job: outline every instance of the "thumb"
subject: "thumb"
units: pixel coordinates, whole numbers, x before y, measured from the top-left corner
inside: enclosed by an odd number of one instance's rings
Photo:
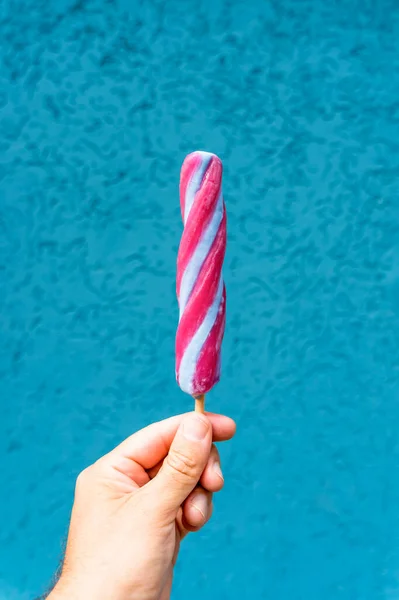
[[[208,461],[212,443],[212,425],[206,416],[192,413],[185,417],[178,429],[167,456],[164,461],[162,468],[152,482],[154,495],[157,500],[157,504],[168,511],[177,511],[187,497],[197,484]]]

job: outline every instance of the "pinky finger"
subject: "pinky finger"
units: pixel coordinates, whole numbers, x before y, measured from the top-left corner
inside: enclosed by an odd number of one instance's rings
[[[202,487],[198,486],[187,498],[183,506],[182,525],[189,531],[198,531],[210,518],[213,510],[212,497],[212,493],[203,489]]]

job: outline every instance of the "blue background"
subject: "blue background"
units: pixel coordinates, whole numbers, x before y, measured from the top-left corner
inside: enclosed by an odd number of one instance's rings
[[[175,600],[260,598],[278,600],[389,600],[399,598],[399,242],[399,4],[395,1],[226,0],[76,1],[3,0],[0,6],[0,307],[1,311],[0,390],[1,406],[0,599],[30,599],[45,588],[62,552],[76,474],[128,434],[150,422],[191,408],[191,400],[178,390],[174,378],[174,339],[176,322],[175,263],[181,228],[177,185],[184,154],[198,148],[218,153],[224,161],[229,237],[224,270],[229,300],[221,382],[208,397],[208,407],[232,415],[238,422],[237,438],[222,449],[226,487],[217,499],[214,518],[204,531],[184,543],[175,581]]]

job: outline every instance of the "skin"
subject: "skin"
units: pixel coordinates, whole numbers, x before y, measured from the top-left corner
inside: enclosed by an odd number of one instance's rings
[[[169,600],[174,568],[182,539],[190,532],[198,531],[212,515],[212,495],[224,486],[218,451],[213,442],[231,439],[235,432],[235,422],[223,415],[187,413],[154,424],[136,433],[80,474],[77,480],[65,558],[60,579],[48,598],[56,600]]]

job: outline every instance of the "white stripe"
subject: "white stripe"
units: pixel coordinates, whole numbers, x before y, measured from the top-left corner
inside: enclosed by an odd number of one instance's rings
[[[215,156],[214,154],[202,151],[198,151],[194,153],[199,155],[201,159],[201,163],[197,169],[194,172],[187,186],[185,198],[184,220],[184,224],[185,224],[194,202],[195,196],[199,189],[203,179],[206,170],[212,157]]]
[[[221,188],[212,218],[195,249],[189,261],[183,274],[180,287],[179,306],[179,322],[181,318],[191,294],[193,288],[203,264],[211,248],[214,241],[223,217],[223,197]]]
[[[218,315],[219,310],[222,299],[223,289],[223,279],[220,277],[218,289],[213,302],[200,326],[189,343],[184,353],[180,364],[179,373],[179,383],[182,390],[189,394],[193,394],[193,381],[196,367],[200,352],[207,338],[210,333]]]

